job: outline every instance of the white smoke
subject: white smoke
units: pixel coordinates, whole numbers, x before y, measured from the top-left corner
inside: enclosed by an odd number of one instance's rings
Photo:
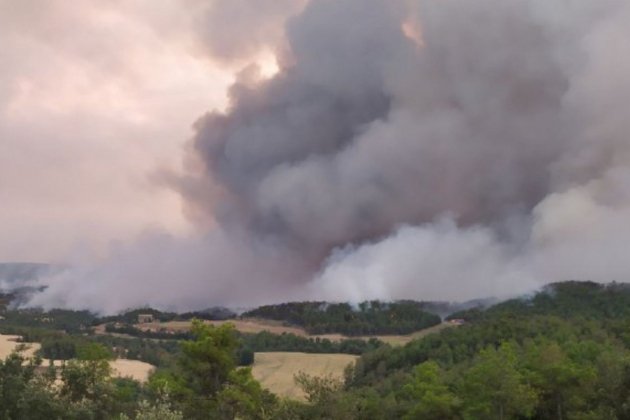
[[[88,307],[109,311],[144,303],[181,308],[305,298],[345,300],[408,298],[450,300],[519,294],[551,281],[577,279],[630,281],[630,263],[625,244],[630,236],[630,59],[623,48],[630,35],[630,4],[620,0],[585,1],[421,0],[312,0],[286,26],[277,51],[281,70],[269,80],[238,79],[231,89],[231,105],[226,113],[209,113],[198,120],[190,151],[201,166],[174,181],[197,219],[216,226],[204,239],[183,241],[165,248],[137,244],[95,270],[57,278],[34,303]],[[256,30],[254,39],[241,41],[262,45]],[[409,38],[405,25],[419,33]]]

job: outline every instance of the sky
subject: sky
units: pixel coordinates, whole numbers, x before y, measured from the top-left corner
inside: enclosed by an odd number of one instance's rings
[[[630,235],[630,61],[624,47],[630,35],[630,3],[624,0],[525,0],[511,3],[503,0],[91,0],[71,3],[59,0],[0,1],[0,213],[0,261],[46,261],[64,264],[65,269],[36,282],[46,288],[28,303],[33,306],[83,308],[109,313],[145,305],[178,310],[199,309],[214,305],[241,306],[300,299],[352,300],[375,299],[461,300],[526,294],[548,283],[561,280],[630,281],[627,239]]]
[[[180,235],[190,231],[191,226],[183,211],[181,198],[160,181],[159,172],[166,170],[177,171],[182,165],[184,144],[192,135],[192,123],[205,111],[225,108],[228,88],[240,69],[251,63],[259,63],[267,71],[273,71],[273,56],[262,47],[248,52],[248,58],[220,56],[211,52],[205,42],[200,19],[212,19],[211,2],[134,0],[122,1],[0,0],[0,148],[0,261],[37,261],[62,262],[77,254],[101,255],[116,241],[127,241],[148,230],[162,230]]]

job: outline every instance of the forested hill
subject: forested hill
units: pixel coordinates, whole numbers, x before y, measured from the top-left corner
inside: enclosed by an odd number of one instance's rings
[[[130,418],[140,418],[205,419],[209,418],[276,419],[342,419],[346,420],[409,419],[444,420],[454,419],[566,419],[599,420],[630,419],[630,286],[623,284],[602,285],[590,282],[564,282],[550,285],[534,295],[503,302],[486,309],[465,310],[451,316],[467,320],[462,325],[424,336],[398,348],[376,341],[349,340],[340,342],[264,332],[254,335],[240,334],[228,323],[218,327],[195,321],[185,340],[159,340],[92,334],[88,325],[102,321],[91,314],[70,311],[4,310],[0,325],[5,333],[16,333],[41,343],[40,355],[59,359],[77,359],[61,365],[59,375],[52,369],[41,375],[36,359],[30,363],[15,355],[0,363],[0,418]],[[255,361],[254,352],[271,350],[320,352],[329,351],[362,354],[354,366],[346,368],[344,378],[297,376],[297,383],[306,393],[306,401],[284,400],[264,391],[248,369],[237,366]],[[407,320],[426,313],[423,304],[412,302],[367,302],[357,306],[309,302],[261,307],[247,314],[299,324],[342,328],[345,322],[356,331],[369,322],[388,329],[398,319]],[[105,360],[113,355],[149,361],[158,367],[146,385],[110,377]],[[174,314],[151,312],[159,319],[169,319]],[[136,311],[127,314],[128,322],[134,322]]]
[[[453,313],[447,319],[461,318],[470,321],[479,321],[483,319],[489,319],[518,316],[551,315],[567,318],[601,319],[630,317],[630,284],[624,283],[617,283],[603,284],[592,282],[568,281],[548,285],[532,296],[508,300],[495,305],[485,310],[480,308],[474,308]]]
[[[309,408],[318,412],[316,416],[338,418],[415,418],[432,419],[489,418],[578,419],[630,419],[630,287],[625,284],[600,284],[589,282],[565,282],[550,285],[534,295],[504,302],[484,310],[470,310],[451,315],[468,320],[462,326],[444,330],[398,348],[381,348],[362,356],[353,371],[349,373],[342,391],[324,405],[315,404]]]
[[[339,333],[350,336],[378,334],[406,334],[436,325],[441,322],[440,316],[426,311],[424,303],[412,301],[382,302],[378,301],[367,301],[359,304],[355,307],[347,303],[305,302],[296,302],[273,305],[263,306],[245,313],[242,317],[251,317],[282,321],[305,328],[311,334]]]

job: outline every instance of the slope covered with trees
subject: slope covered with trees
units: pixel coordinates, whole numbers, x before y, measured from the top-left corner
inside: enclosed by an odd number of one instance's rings
[[[187,340],[147,340],[147,351],[165,351],[157,370],[144,386],[129,379],[112,379],[104,362],[129,338],[81,336],[83,341],[72,349],[75,358],[56,370],[40,367],[37,359],[29,361],[16,354],[0,364],[0,418],[109,419],[392,419],[629,419],[630,413],[630,287],[622,284],[603,285],[587,282],[566,282],[552,285],[531,296],[506,301],[486,309],[467,310],[452,315],[466,320],[464,324],[411,342],[401,348],[380,344],[366,350],[353,367],[347,368],[343,379],[296,374],[296,384],[305,391],[306,401],[285,400],[264,390],[253,378],[247,365],[255,348],[290,344],[300,351],[301,341],[268,333],[251,336],[240,335],[228,324],[217,327],[196,322]],[[43,346],[42,351],[64,351],[63,341],[77,335],[59,333],[56,337],[59,347]]]
[[[440,316],[426,311],[424,303],[412,301],[382,302],[377,301],[366,301],[359,304],[355,307],[347,303],[305,302],[296,302],[273,305],[263,306],[243,314],[244,317],[252,317],[282,321],[305,328],[311,334],[317,334],[338,333],[351,336],[386,334],[406,334],[436,325],[441,322]]]
[[[381,348],[362,356],[335,392],[331,386],[319,391],[313,403],[304,407],[304,417],[317,418],[325,417],[340,418],[505,419],[522,418],[545,419],[630,419],[630,289],[626,285],[612,284],[606,286],[588,282],[567,282],[551,285],[531,297],[507,301],[485,310],[474,310],[452,315],[468,319],[465,325],[417,340],[399,348]]]

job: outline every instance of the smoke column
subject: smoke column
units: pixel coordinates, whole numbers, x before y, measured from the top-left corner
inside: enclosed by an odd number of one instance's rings
[[[187,213],[207,232],[197,238],[181,240],[165,236],[149,237],[115,251],[106,262],[75,269],[49,281],[49,288],[31,303],[49,306],[82,306],[109,312],[144,303],[173,308],[198,308],[214,304],[243,305],[291,299],[359,300],[369,298],[463,299],[519,294],[551,281],[577,279],[629,281],[630,267],[626,243],[630,237],[630,59],[623,48],[630,35],[630,5],[623,0],[578,1],[426,0],[312,0],[285,22],[282,39],[275,43],[280,72],[269,79],[261,78],[254,67],[244,69],[231,89],[228,111],[199,117],[188,152],[189,172],[167,178],[187,200]],[[247,38],[239,39],[239,48],[248,51]],[[225,51],[225,46],[213,45],[214,50]]]

